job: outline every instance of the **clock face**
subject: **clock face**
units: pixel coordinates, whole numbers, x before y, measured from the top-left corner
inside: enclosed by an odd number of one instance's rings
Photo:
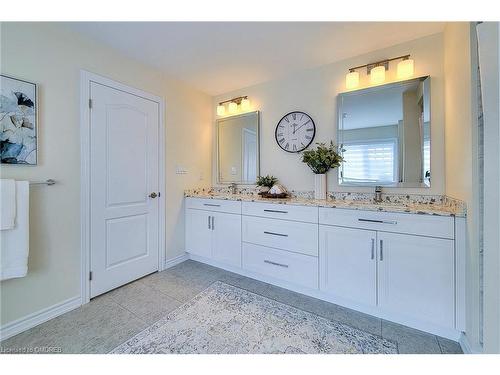
[[[287,114],[280,120],[276,127],[275,136],[278,145],[285,151],[293,153],[300,152],[307,148],[313,141],[315,134],[315,124],[311,117],[303,112],[295,111]]]

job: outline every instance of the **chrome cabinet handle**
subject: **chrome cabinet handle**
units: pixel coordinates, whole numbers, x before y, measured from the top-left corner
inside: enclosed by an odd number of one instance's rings
[[[220,205],[218,204],[214,204],[204,203],[204,206],[216,207],[220,207]]]
[[[212,217],[212,230],[216,229],[215,228],[215,219],[213,215]]]
[[[375,239],[372,238],[371,241],[371,259],[373,260],[375,257]]]
[[[211,217],[211,216],[208,216],[208,228],[210,231],[211,227],[210,223]]]
[[[358,221],[363,222],[379,223],[384,224],[390,224],[394,225],[397,224],[397,221],[387,220],[382,220],[368,219],[358,218]]]
[[[264,260],[264,264],[265,263],[281,267],[286,268],[290,267],[288,265],[275,262],[268,260]]]
[[[278,213],[284,213],[284,214],[288,213],[287,211],[275,210],[268,209],[264,209],[265,212]]]
[[[380,240],[380,261],[383,261],[383,240]]]
[[[279,236],[284,237],[288,237],[288,235],[286,234],[275,233],[273,232],[264,231],[264,234]]]

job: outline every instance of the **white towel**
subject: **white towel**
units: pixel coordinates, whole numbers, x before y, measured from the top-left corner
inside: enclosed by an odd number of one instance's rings
[[[28,265],[29,241],[29,181],[16,181],[16,217],[14,229],[0,231],[0,280],[26,276]]]
[[[9,179],[0,179],[0,211],[1,215],[0,220],[0,230],[5,230],[14,228],[16,215],[16,185],[15,180]]]

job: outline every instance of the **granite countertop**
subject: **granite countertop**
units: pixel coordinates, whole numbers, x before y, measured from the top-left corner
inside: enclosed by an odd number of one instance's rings
[[[262,202],[275,204],[296,205],[348,209],[383,212],[406,213],[428,215],[465,217],[466,213],[463,206],[455,203],[451,204],[445,199],[437,203],[423,203],[411,201],[407,202],[395,202],[385,201],[380,203],[376,203],[371,200],[334,199],[320,200],[310,198],[298,197],[293,197],[282,199],[263,198],[255,194],[232,194],[223,192],[219,192],[200,190],[189,190],[185,192],[185,197],[190,197],[212,199],[240,201]]]

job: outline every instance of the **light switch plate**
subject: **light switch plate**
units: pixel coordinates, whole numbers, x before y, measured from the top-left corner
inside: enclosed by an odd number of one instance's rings
[[[182,166],[178,165],[176,167],[175,173],[178,174],[187,174],[188,172],[186,168]]]

